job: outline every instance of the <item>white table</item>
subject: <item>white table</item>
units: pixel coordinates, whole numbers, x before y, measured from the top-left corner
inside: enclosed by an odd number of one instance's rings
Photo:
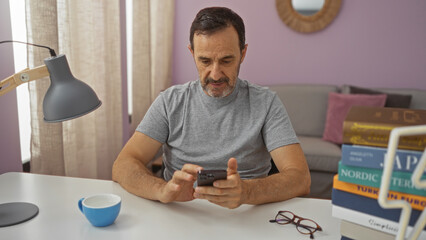
[[[0,203],[19,201],[31,202],[39,206],[39,214],[34,218],[21,224],[0,228],[0,239],[4,240],[37,239],[99,239],[103,240],[134,239],[241,239],[297,239],[310,240],[309,235],[303,235],[298,232],[293,224],[281,225],[269,222],[279,210],[289,210],[300,216],[313,219],[322,227],[323,231],[314,233],[315,239],[340,239],[340,220],[331,216],[331,200],[297,198],[282,202],[256,206],[248,205],[243,205],[233,210],[223,208],[202,200],[195,200],[190,202],[165,204],[141,198],[127,192],[118,184],[112,181],[53,176],[23,173],[5,173],[0,176]],[[122,197],[122,206],[120,214],[114,224],[103,228],[92,227],[76,206],[80,198],[99,193],[113,193]]]

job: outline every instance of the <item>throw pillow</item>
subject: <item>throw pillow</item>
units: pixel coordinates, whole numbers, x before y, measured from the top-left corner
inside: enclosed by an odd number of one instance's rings
[[[387,96],[386,94],[375,95],[363,94],[342,94],[338,93],[330,92],[328,98],[328,103],[325,128],[322,139],[328,141],[339,144],[342,144],[343,134],[343,123],[351,107],[355,105],[383,107],[385,103]]]
[[[405,95],[401,94],[387,93],[369,89],[365,88],[362,88],[354,86],[349,86],[350,92],[352,94],[386,94],[387,96],[385,107],[404,108],[409,108],[410,106],[411,101],[412,97],[411,95]]]

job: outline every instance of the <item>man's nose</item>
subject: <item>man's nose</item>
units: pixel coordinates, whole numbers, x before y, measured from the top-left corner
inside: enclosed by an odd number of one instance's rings
[[[219,64],[216,63],[212,65],[212,68],[210,73],[210,77],[215,80],[218,80],[223,77],[223,74],[221,68]]]

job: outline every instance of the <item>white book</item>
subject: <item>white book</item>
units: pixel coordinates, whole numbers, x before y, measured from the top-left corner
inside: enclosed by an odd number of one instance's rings
[[[367,227],[351,222],[342,219],[341,224],[341,235],[355,240],[379,240],[377,239],[384,240],[394,240],[396,236],[391,234],[387,233]]]
[[[332,205],[332,216],[340,219],[359,224],[360,225],[381,231],[387,233],[394,235],[398,235],[397,234],[399,227],[399,222],[394,221],[368,214],[354,210],[334,205]],[[414,227],[408,226],[405,237],[408,237]],[[420,234],[419,239],[426,239],[426,232],[424,229]]]

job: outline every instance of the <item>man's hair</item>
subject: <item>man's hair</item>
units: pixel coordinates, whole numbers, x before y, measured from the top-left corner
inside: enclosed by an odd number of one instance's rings
[[[190,41],[191,49],[194,50],[194,44],[193,42],[194,34],[198,34],[207,35],[212,34],[218,31],[226,28],[232,25],[238,33],[240,49],[242,51],[245,45],[245,28],[244,23],[241,17],[229,8],[221,7],[208,7],[210,8],[205,8],[199,11],[192,23],[190,30]]]

